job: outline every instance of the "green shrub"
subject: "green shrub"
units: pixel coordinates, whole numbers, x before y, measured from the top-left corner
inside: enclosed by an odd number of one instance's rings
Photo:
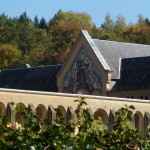
[[[87,104],[83,98],[79,98],[78,100],[74,100],[78,103],[73,119],[67,124],[58,109],[56,109],[57,115],[56,124],[52,125],[49,119],[41,120],[27,107],[23,113],[23,116],[25,120],[25,123],[23,127],[15,127],[8,122],[6,116],[0,116],[0,149],[7,150],[67,150],[94,150],[98,148],[102,148],[104,150],[124,150],[128,148],[128,147],[133,148],[139,148],[145,150],[150,150],[150,144],[148,139],[144,139],[144,137],[141,132],[137,130],[133,127],[131,122],[132,112],[134,108],[133,106],[126,106],[117,110],[115,114],[115,122],[112,130],[108,134],[107,127],[103,123],[101,118],[95,120],[90,114],[83,106]]]

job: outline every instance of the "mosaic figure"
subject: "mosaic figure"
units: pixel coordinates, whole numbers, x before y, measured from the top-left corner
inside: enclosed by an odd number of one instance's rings
[[[97,90],[101,91],[102,85],[102,80],[100,75],[96,69],[95,69],[91,60],[88,54],[83,47],[79,54],[75,60],[75,61],[72,67],[64,81],[64,92],[69,93],[74,93],[79,89],[84,89],[88,91],[90,93],[95,90]]]

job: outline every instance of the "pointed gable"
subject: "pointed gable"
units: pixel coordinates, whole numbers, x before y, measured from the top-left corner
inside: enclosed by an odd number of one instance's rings
[[[87,92],[83,94],[91,94],[95,91],[98,91],[99,95],[103,95],[103,85],[105,90],[106,90],[106,83],[107,77],[106,72],[110,71],[110,67],[108,65],[90,36],[87,31],[82,30],[79,35],[73,47],[70,52],[57,76],[57,83],[59,90],[59,92],[76,93],[79,89],[81,90],[82,89],[86,91]]]
[[[90,56],[84,47],[81,47],[81,49],[79,53],[76,57],[74,62],[69,71],[68,74],[64,80],[64,85],[63,92],[68,93],[77,93],[75,92],[79,89],[84,89],[90,93],[94,91],[95,90],[99,90],[101,94],[102,92],[102,78],[100,74],[96,69],[92,60],[90,57]]]

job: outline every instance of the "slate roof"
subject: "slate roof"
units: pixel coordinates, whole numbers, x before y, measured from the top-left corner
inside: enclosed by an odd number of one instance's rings
[[[118,79],[119,77],[119,59],[123,58],[127,58],[138,57],[150,56],[150,45],[135,44],[131,43],[127,43],[119,42],[109,41],[103,40],[93,39],[94,42],[104,58],[112,71],[113,71],[112,78],[114,79]]]
[[[58,92],[57,81],[57,80],[56,76],[62,65],[52,65],[50,66],[46,66],[36,67],[26,68],[12,69],[8,69],[0,71],[0,88],[18,89],[25,90],[44,91],[54,92]]]
[[[139,90],[150,89],[150,56],[148,57],[142,57],[132,58],[122,59],[121,62],[121,67],[120,78],[116,83],[116,84],[115,88],[111,89],[114,91],[124,91],[135,90]]]

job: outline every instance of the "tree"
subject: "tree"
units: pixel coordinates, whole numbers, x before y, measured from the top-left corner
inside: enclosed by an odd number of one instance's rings
[[[1,15],[0,13],[0,26],[4,26],[8,18],[5,14],[6,13],[2,13]]]
[[[139,14],[138,15],[138,23],[141,24],[145,22],[145,19],[143,15]]]
[[[39,23],[39,28],[43,29],[47,29],[47,25],[46,20],[42,17]]]
[[[34,26],[37,28],[39,27],[39,20],[37,15],[36,15],[33,21]]]
[[[81,29],[82,30],[88,30],[91,34],[91,32],[93,25],[91,17],[88,14],[84,13],[76,13],[71,11],[69,12],[64,12],[60,10],[50,21],[49,24],[49,34],[51,38],[53,45],[54,46],[49,49],[55,50],[58,54],[56,57],[62,62],[64,61],[64,54],[66,54],[65,57],[67,56],[68,50],[70,50],[76,39]]]
[[[19,16],[18,21],[21,23],[26,23],[30,21],[31,21],[29,17],[28,17],[26,12],[24,12]]]
[[[81,13],[70,11],[66,12],[61,10],[59,10],[52,19],[50,19],[49,23],[49,27],[54,26],[52,25],[56,24],[57,21],[61,20],[70,21],[72,20],[76,22],[80,22],[88,25],[92,27],[93,25],[91,16],[86,13]]]
[[[124,16],[120,15],[118,15],[115,23],[115,28],[122,28],[126,26],[126,18]]]
[[[107,30],[113,30],[114,26],[114,22],[111,18],[110,14],[108,12],[105,17],[105,20],[104,23],[101,25],[103,29],[104,28]]]
[[[150,21],[147,17],[145,20],[145,21],[148,26],[150,26]]]
[[[0,47],[0,65],[1,69],[8,68],[14,59],[15,59],[20,56],[20,54],[18,50],[15,46],[8,44],[1,44]]]

